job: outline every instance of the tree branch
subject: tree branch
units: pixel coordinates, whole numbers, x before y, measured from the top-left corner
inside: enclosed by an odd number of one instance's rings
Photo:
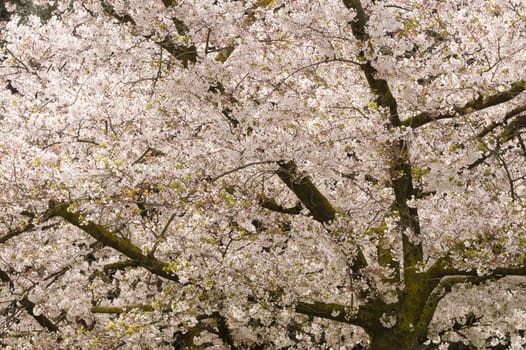
[[[238,349],[232,336],[230,328],[228,326],[226,318],[217,312],[214,312],[209,315],[202,315],[197,317],[198,321],[197,325],[193,327],[187,328],[187,332],[178,336],[180,343],[181,341],[190,348],[194,348],[194,338],[200,335],[202,331],[206,330],[218,335],[220,339],[232,349]],[[116,306],[94,306],[89,310],[93,313],[106,314],[121,314],[130,312],[134,310],[139,310],[147,312],[151,312],[155,309],[150,305],[137,304],[139,305],[133,305],[120,307]],[[167,308],[166,312],[170,312],[171,310]]]
[[[325,196],[322,194],[312,182],[308,176],[299,173],[295,162],[292,160],[288,162],[282,161],[278,162],[279,168],[276,173],[279,177],[308,209],[313,218],[317,221],[323,224],[332,221],[335,217],[336,211]]]
[[[11,289],[14,288],[14,285],[11,279],[7,273],[1,269],[0,270],[0,281],[7,283],[8,283]]]
[[[447,295],[453,285],[468,282],[481,282],[479,276],[448,276],[439,281],[427,299],[422,311],[418,322],[415,326],[416,332],[421,334],[425,334],[434,315],[439,302]],[[421,344],[426,339],[420,339]]]
[[[206,179],[210,182],[214,182],[223,177],[233,173],[251,166],[265,164],[270,164],[275,163],[275,161],[271,161],[267,160],[268,161],[260,161],[250,162],[234,168],[213,177],[209,177]]]
[[[25,295],[19,302],[30,315],[44,328],[45,328],[51,332],[58,332],[59,330],[58,326],[43,314],[37,315],[34,313],[34,309],[36,304],[28,299],[27,295]]]
[[[354,315],[349,314],[347,310],[350,308],[343,305],[331,303],[331,304],[320,302],[315,302],[309,303],[303,302],[299,302],[293,307],[296,312],[310,316],[318,317],[337,321],[345,323],[353,323],[357,321]]]
[[[397,127],[401,124],[398,116],[397,103],[386,80],[376,78],[378,75],[378,71],[372,65],[370,60],[365,60],[365,62],[360,64],[360,66],[365,75],[371,90],[377,96],[376,103],[380,106],[389,109],[389,118],[392,126]],[[351,22],[351,28],[354,36],[357,40],[364,41],[368,40],[369,36],[366,32],[365,28],[368,21],[368,17],[363,8],[360,0],[343,0],[343,2],[346,7],[355,11],[356,15],[355,19]],[[365,55],[362,51],[361,56],[365,57]]]
[[[423,252],[421,243],[413,243],[406,234],[406,230],[410,230],[417,237],[420,233],[420,228],[417,209],[408,207],[407,201],[412,198],[414,194],[413,181],[408,147],[408,143],[402,138],[390,142],[392,155],[391,174],[392,184],[395,194],[396,199],[392,209],[399,212],[402,235],[404,271],[406,278],[410,276],[414,276],[415,271],[415,267],[423,258]],[[400,127],[402,124],[399,118],[397,107],[397,102],[390,89],[389,85],[386,80],[377,78],[378,72],[372,65],[370,60],[365,60],[360,66],[365,75],[372,93],[377,96],[376,103],[380,106],[386,108],[389,112],[389,121],[391,127]],[[356,39],[363,41],[369,40],[366,31],[366,26],[368,18],[362,7],[360,0],[343,0],[344,3],[347,8],[352,9],[356,12],[356,17],[351,24],[353,34]],[[361,54],[365,57],[365,53]]]
[[[476,269],[462,270],[455,268],[451,266],[451,262],[448,257],[443,257],[435,262],[429,269],[428,272],[430,278],[439,278],[451,276],[478,276],[483,277],[487,276],[491,277],[510,276],[526,276],[526,264],[522,263],[516,266],[508,266],[500,267],[493,269],[488,273],[482,276],[478,273]]]
[[[8,233],[1,237],[0,238],[0,244],[4,243],[13,238],[26,232],[30,232],[36,230],[37,228],[42,231],[56,226],[56,224],[52,224],[36,227],[42,222],[46,221],[48,215],[47,211],[43,213],[37,214],[30,212],[26,211],[22,211],[20,214],[29,218],[29,221],[22,226],[14,229],[9,230]]]
[[[323,224],[328,223],[334,219],[336,215],[336,211],[327,198],[321,193],[308,176],[300,173],[294,160],[288,162],[278,161],[279,167],[276,173],[278,176],[296,196],[309,211],[310,215],[317,221]],[[354,264],[352,268],[354,272],[363,267],[368,265],[361,248],[358,248],[357,256]]]
[[[134,260],[123,260],[125,261],[120,261],[113,263],[107,264],[103,266],[103,271],[105,272],[109,272],[115,270],[125,270],[125,269],[130,267],[134,268],[139,266],[137,262]]]
[[[521,80],[512,84],[509,90],[485,96],[481,95],[476,99],[471,100],[461,107],[455,107],[453,114],[446,114],[434,115],[428,112],[423,112],[405,120],[401,124],[412,128],[416,128],[436,120],[454,118],[454,117],[466,115],[473,112],[482,110],[511,100],[526,90],[526,81]]]
[[[139,310],[149,312],[155,311],[153,307],[149,305],[143,305],[139,304],[137,305],[133,305],[121,307],[115,306],[94,306],[90,308],[90,312],[94,313],[111,314],[118,314],[127,313],[134,310]]]
[[[389,237],[386,235],[387,227],[384,219],[381,224],[375,227],[372,227],[368,230],[370,234],[376,235],[378,239],[377,248],[377,252],[378,262],[380,266],[387,267],[391,268],[398,272],[390,278],[383,278],[382,280],[386,282],[400,282],[400,263],[395,257],[393,253]]]
[[[502,145],[517,137],[519,143],[522,147],[520,135],[520,130],[526,127],[526,115],[519,115],[506,125],[500,133],[496,135],[496,145],[494,149],[489,149],[489,146],[481,138],[497,127],[503,125],[505,122],[494,123],[483,129],[483,131],[477,135],[480,139],[480,141],[488,151],[483,154],[476,160],[467,166],[467,169],[472,169],[483,163],[487,159],[494,155],[501,162],[505,169],[511,183],[513,182],[510,176],[502,156],[507,151],[513,149],[514,145],[508,145],[507,147],[501,148]]]
[[[103,226],[83,219],[80,213],[68,210],[69,204],[65,203],[60,203],[50,199],[49,204],[49,217],[60,217],[71,224],[79,228],[100,242],[107,246],[111,247],[120,252],[129,258],[135,261],[141,266],[155,274],[175,282],[179,281],[178,276],[169,272],[169,264],[161,261],[153,257],[143,254],[141,250],[130,241],[120,237]]]
[[[215,321],[219,337],[222,339],[225,344],[229,345],[232,350],[240,349],[236,344],[231,332],[230,327],[228,326],[226,318],[218,312],[215,312],[207,318],[211,318]]]
[[[305,302],[298,302],[294,307],[294,311],[305,315],[322,318],[359,326],[367,330],[371,327],[377,324],[381,315],[386,309],[386,305],[382,302],[378,300],[374,300],[365,305],[360,306],[357,312],[352,312],[351,307],[335,303],[313,302],[309,303]]]
[[[58,326],[52,321],[43,314],[38,314],[40,315],[35,314],[34,309],[36,305],[35,303],[29,300],[26,293],[19,301],[20,305],[25,309],[27,313],[35,319],[39,324],[41,326],[51,332],[58,332],[59,330]],[[9,283],[11,289],[14,287],[14,283],[8,274],[4,271],[0,269],[0,280],[3,282]]]
[[[117,13],[112,5],[103,0],[101,0],[101,5],[103,9],[104,12],[108,15],[115,18],[121,23],[128,23],[132,25],[136,25],[136,23],[133,19],[132,17],[127,14],[119,14]]]
[[[361,0],[343,0],[344,5],[349,9],[353,9],[356,13],[356,17],[351,23],[351,27],[353,34],[356,38],[360,40],[364,41],[369,37],[365,31],[365,27],[368,21],[368,17],[365,12],[361,4]]]
[[[178,44],[169,34],[161,40],[154,40],[154,42],[167,51],[176,59],[180,61],[186,69],[190,63],[197,63],[197,47],[193,44],[186,46]],[[136,24],[135,20],[128,14],[118,14],[112,5],[103,0],[100,1],[104,12],[108,15],[117,19],[121,23],[128,24],[135,26]],[[188,29],[183,22],[175,18],[173,20],[179,35],[185,35]]]
[[[494,122],[487,126],[480,132],[477,135],[478,138],[482,138],[492,131],[496,128],[503,125],[510,119],[517,115],[522,113],[526,111],[526,105],[524,105],[513,109],[505,114],[505,116],[502,121],[498,122]]]
[[[264,208],[272,211],[287,214],[296,215],[300,213],[302,209],[302,205],[299,201],[294,207],[284,207],[276,202],[273,198],[270,198],[262,196],[259,200],[259,204]]]
[[[10,239],[15,237],[26,232],[29,232],[34,230],[35,229],[35,225],[31,222],[19,228],[12,230],[11,230],[6,234],[4,236],[0,237],[0,244],[4,243]]]
[[[502,132],[498,137],[499,142],[503,143],[513,138],[514,136],[518,135],[518,131],[521,129],[526,128],[526,115],[520,115],[513,119],[508,125],[504,127]]]

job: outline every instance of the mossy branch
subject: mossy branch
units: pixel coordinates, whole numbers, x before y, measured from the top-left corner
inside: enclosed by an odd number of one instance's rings
[[[522,105],[513,109],[506,113],[502,121],[496,121],[483,128],[477,135],[478,138],[482,138],[494,130],[498,127],[505,125],[509,120],[518,115],[526,111],[526,105]],[[524,115],[518,117],[513,119],[509,125],[512,125],[515,120],[525,119]]]
[[[288,162],[283,161],[279,162],[279,168],[276,173],[279,177],[292,191],[309,211],[312,217],[317,221],[321,223],[327,223],[331,221],[335,218],[336,211],[335,210],[329,201],[318,189],[313,183],[308,176],[299,173],[295,162],[292,160]]]
[[[8,233],[1,237],[0,238],[0,244],[4,243],[10,239],[27,232],[33,231],[36,227],[35,226],[32,222],[29,222],[29,223],[21,227],[8,231]]]
[[[275,201],[275,199],[263,196],[262,195],[259,199],[259,203],[263,208],[276,212],[287,214],[296,215],[300,213],[302,209],[302,205],[298,202],[294,207],[285,207],[279,204]]]
[[[365,75],[370,88],[371,92],[377,96],[375,102],[380,106],[389,109],[389,120],[392,126],[398,127],[401,123],[398,116],[397,103],[386,80],[377,78],[378,72],[376,68],[374,68],[370,60],[366,60],[364,59],[360,66]],[[356,16],[351,23],[351,27],[353,35],[356,39],[363,42],[367,41],[369,37],[366,31],[366,26],[369,18],[363,8],[360,0],[343,0],[344,5],[355,12]],[[363,58],[365,53],[360,53]]]
[[[105,272],[107,272],[115,270],[124,270],[127,268],[134,268],[139,266],[137,262],[134,260],[127,260],[123,261],[119,261],[114,263],[104,265],[103,270]]]
[[[526,90],[526,81],[521,80],[512,84],[508,90],[485,96],[481,96],[468,102],[464,106],[454,108],[454,113],[450,113],[435,115],[428,112],[423,112],[401,122],[403,126],[408,126],[412,128],[416,128],[436,120],[446,119],[450,119],[455,117],[462,116],[491,107],[507,102],[511,100]],[[525,107],[520,107],[520,112]]]
[[[335,219],[336,215],[336,211],[327,198],[321,193],[308,176],[300,173],[295,162],[292,160],[287,162],[283,161],[278,162],[279,167],[276,173],[279,177],[292,191],[304,206],[308,209],[311,216],[320,223],[325,224]],[[367,262],[362,250],[358,248],[357,257],[351,269],[356,272],[361,268],[367,266]]]
[[[392,251],[392,248],[388,238],[386,235],[387,227],[384,219],[379,225],[375,227],[371,227],[368,231],[370,234],[374,234],[377,238],[377,251],[378,263],[383,267],[388,267],[394,269],[396,272],[392,277],[384,279],[385,282],[396,282],[400,281],[400,264],[395,257]]]
[[[487,276],[449,276],[435,281],[432,286],[434,288],[427,298],[426,302],[420,314],[419,320],[415,326],[416,333],[425,334],[429,327],[429,325],[432,320],[439,302],[450,292],[452,287],[457,284],[466,283],[479,284],[492,278]],[[420,339],[421,343],[426,339]]]
[[[413,231],[417,237],[420,233],[420,229],[417,212],[408,206],[407,202],[414,194],[409,153],[407,142],[402,139],[391,143],[392,158],[391,171],[392,186],[394,190],[396,198],[393,209],[400,213],[400,219],[401,229],[405,231],[407,229]],[[397,102],[386,80],[378,78],[379,73],[370,60],[365,59],[365,52],[361,53],[363,58],[360,66],[367,80],[371,92],[377,96],[376,103],[389,111],[389,121],[390,127],[398,128],[403,125],[399,117],[398,112]],[[343,0],[344,5],[356,13],[356,17],[351,24],[353,34],[356,39],[364,42],[368,40],[369,38],[366,32],[366,28],[368,17],[363,8],[360,0]],[[414,274],[415,266],[422,261],[423,253],[421,244],[413,244],[404,233],[402,237],[404,260],[404,273],[408,276]]]
[[[84,220],[80,213],[72,211],[68,209],[69,203],[60,203],[50,199],[48,213],[49,217],[60,217],[71,224],[79,228],[101,243],[105,245],[113,248],[134,261],[139,265],[145,268],[151,272],[157,275],[176,282],[179,281],[178,277],[168,271],[168,264],[157,259],[151,256],[148,256],[142,253],[141,249],[136,246],[130,241],[120,237],[105,226],[97,224],[92,221]]]
[[[296,312],[310,316],[318,317],[337,321],[347,323],[353,323],[357,321],[348,311],[349,307],[342,305],[333,303],[315,302],[310,303],[304,302],[299,302],[293,307]]]
[[[368,17],[363,8],[360,0],[343,0],[344,5],[349,9],[356,11],[356,16],[351,23],[351,28],[354,36],[358,39],[363,41],[367,39],[367,35],[365,31],[365,27],[368,21]]]
[[[91,313],[113,314],[118,314],[127,313],[134,310],[138,310],[147,312],[151,312],[155,310],[154,309],[153,307],[149,305],[142,305],[138,304],[140,305],[133,305],[120,307],[116,306],[94,306],[90,308]]]
[[[358,310],[352,310],[352,307],[335,303],[313,302],[298,302],[294,307],[294,311],[301,314],[337,321],[362,327],[367,330],[377,325],[382,312],[386,310],[386,306],[381,300],[371,300],[368,304],[360,306]]]
[[[51,332],[58,332],[59,330],[58,326],[50,319],[43,314],[35,314],[34,309],[36,304],[30,300],[26,294],[19,300],[19,304],[25,309],[27,313],[37,321],[39,325]],[[14,282],[6,272],[0,269],[0,281],[8,283],[10,288],[14,288]]]
[[[431,278],[441,278],[451,276],[478,276],[481,274],[475,269],[460,270],[460,269],[454,267],[449,257],[443,257],[435,262],[428,270],[428,273]],[[515,266],[507,266],[497,267],[484,274],[484,277],[489,277],[491,278],[505,276],[526,276],[526,264],[522,263],[519,263]]]
[[[34,309],[36,305],[35,303],[28,299],[26,294],[19,302],[23,307],[39,324],[41,326],[51,332],[58,332],[59,330],[58,326],[52,321],[43,314],[35,314]]]
[[[170,53],[173,57],[181,62],[186,69],[190,63],[197,63],[197,47],[193,44],[187,46],[178,44],[171,36],[168,35],[161,40],[157,40],[154,42]],[[108,15],[116,19],[121,23],[135,26],[136,24],[135,20],[128,14],[119,14],[110,3],[103,0],[100,1],[104,12]],[[183,22],[175,18],[173,20],[179,35],[183,35],[188,29]],[[152,36],[145,36],[146,38],[150,38]]]

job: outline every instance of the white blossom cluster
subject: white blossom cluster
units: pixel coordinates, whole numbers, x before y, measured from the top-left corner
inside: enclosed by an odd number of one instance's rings
[[[349,349],[358,344],[378,350],[390,339],[409,339],[420,331],[419,340],[447,349],[447,342],[468,342],[481,349],[503,343],[517,350],[526,347],[526,145],[526,3],[522,1],[337,0],[319,1],[298,0],[190,1],[58,0],[52,3],[32,0],[30,9],[13,1],[3,5],[7,16],[0,26],[0,170],[0,349],[111,349],[248,348]]]

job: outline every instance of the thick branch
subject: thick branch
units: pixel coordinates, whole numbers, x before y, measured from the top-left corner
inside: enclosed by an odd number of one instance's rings
[[[194,44],[186,46],[178,44],[171,36],[167,35],[164,39],[155,41],[155,43],[170,53],[173,57],[181,62],[185,68],[188,67],[189,63],[196,63],[197,59],[197,50]],[[120,14],[116,12],[112,5],[103,0],[100,1],[103,9],[106,14],[117,19],[122,24],[128,23],[134,26],[137,24],[129,14]],[[179,35],[184,35],[188,29],[183,22],[177,19],[173,19],[177,31]]]
[[[339,304],[332,303],[316,302],[306,303],[308,302],[298,302],[294,307],[294,311],[305,315],[322,318],[359,326],[367,330],[377,324],[382,312],[385,311],[386,305],[381,302],[376,300],[360,307],[356,313],[350,311],[351,307]]]
[[[26,294],[19,301],[20,305],[25,309],[27,313],[35,319],[39,324],[41,326],[51,332],[58,332],[59,330],[58,326],[52,321],[43,314],[36,315],[34,311],[36,304],[30,300]],[[14,283],[8,274],[4,271],[0,269],[0,280],[3,282],[9,283],[10,288],[14,288]]]
[[[381,224],[377,227],[373,227],[368,230],[370,234],[374,234],[378,237],[377,248],[378,263],[382,266],[392,268],[398,272],[391,277],[382,279],[386,282],[396,282],[400,281],[400,263],[395,257],[393,253],[390,240],[386,233],[387,227],[384,219]]]
[[[318,317],[337,321],[347,323],[352,323],[357,321],[354,316],[349,314],[346,309],[349,307],[338,304],[329,304],[321,302],[316,302],[310,303],[300,302],[293,307],[296,312],[310,316]]]
[[[422,261],[423,255],[422,245],[418,243],[412,243],[405,233],[406,231],[410,231],[417,236],[420,234],[420,229],[417,210],[409,207],[406,202],[415,195],[413,187],[413,180],[411,172],[411,166],[409,154],[408,145],[402,138],[391,143],[392,157],[391,172],[392,186],[395,192],[396,200],[392,208],[399,213],[400,217],[401,228],[403,232],[402,238],[404,259],[404,273],[413,275],[415,266]],[[391,127],[400,127],[402,124],[398,115],[397,102],[390,89],[389,85],[386,80],[377,78],[378,72],[372,65],[370,60],[365,60],[360,66],[365,75],[372,93],[377,96],[376,103],[380,106],[386,108],[389,112],[389,121]],[[356,39],[363,41],[367,40],[368,37],[365,30],[368,18],[359,0],[344,0],[344,3],[347,8],[352,9],[356,12],[356,17],[352,23],[352,31]]]
[[[344,5],[349,9],[355,10],[356,14],[355,19],[351,23],[351,28],[354,36],[359,40],[365,41],[368,37],[364,29],[368,21],[368,17],[365,12],[361,4],[361,0],[343,0]]]
[[[508,101],[514,98],[523,92],[526,88],[526,81],[522,80],[516,82],[511,85],[510,89],[505,91],[486,96],[482,95],[478,98],[469,102],[464,106],[460,108],[455,108],[456,112],[461,115],[469,113],[473,111],[477,111],[485,109]]]
[[[179,280],[177,276],[170,273],[168,269],[168,264],[150,256],[144,255],[141,250],[130,241],[120,237],[103,226],[83,219],[81,214],[68,210],[69,205],[66,203],[59,203],[50,199],[49,217],[59,216],[71,224],[79,228],[100,242],[107,246],[111,247],[120,252],[129,258],[135,261],[141,266],[155,274],[173,281],[178,282]]]
[[[129,312],[135,310],[139,310],[143,311],[150,312],[154,311],[153,307],[149,305],[132,305],[130,306],[121,307],[115,306],[95,306],[91,307],[90,311],[93,313],[116,314],[120,314]]]
[[[522,105],[524,106],[517,107],[506,113],[502,121],[496,122],[494,122],[487,126],[478,134],[477,135],[478,138],[482,138],[492,131],[496,128],[506,124],[508,121],[510,119],[517,115],[522,113],[526,111],[526,105]],[[516,119],[524,118],[524,116],[521,116]]]
[[[6,234],[4,236],[0,237],[0,244],[4,243],[10,239],[19,235],[23,233],[31,231],[35,229],[35,225],[31,222],[22,227],[12,230],[11,230]]]
[[[521,129],[526,128],[526,115],[520,115],[512,120],[506,127],[504,127],[502,132],[499,136],[498,139],[500,143],[505,142],[511,139],[515,136],[518,135],[518,131]]]
[[[124,270],[127,268],[132,267],[134,268],[139,266],[137,262],[134,260],[126,260],[124,261],[120,261],[113,263],[104,265],[103,270],[105,272],[107,272],[117,270]]]
[[[427,299],[425,304],[421,312],[419,320],[415,327],[416,333],[425,334],[429,327],[429,325],[432,320],[439,302],[447,295],[447,291],[450,290],[453,285],[461,283],[470,282],[475,283],[480,281],[478,276],[450,276],[440,280],[436,285],[432,292]],[[420,339],[421,343],[426,339]]]
[[[9,284],[10,288],[14,288],[14,285],[11,279],[7,273],[1,269],[0,270],[0,281],[4,282]]]
[[[228,326],[226,318],[217,312],[215,312],[208,317],[212,318],[215,321],[219,337],[223,340],[224,343],[230,346],[230,349],[235,350],[240,349],[236,344],[229,326]]]
[[[386,80],[376,78],[378,71],[373,67],[369,61],[365,63],[359,65],[360,66],[365,75],[372,92],[377,95],[375,102],[380,106],[389,109],[389,120],[392,126],[399,127],[401,124],[398,114],[397,106],[397,102],[392,93],[388,84]]]
[[[511,267],[504,267],[492,269],[490,273],[485,274],[479,277],[485,277],[490,278],[508,276],[526,276],[526,264],[525,266]],[[453,268],[441,268],[434,270],[435,276],[441,277],[454,276],[479,276],[479,272],[475,269],[468,270],[464,271]]]
[[[309,211],[313,218],[321,223],[327,223],[335,218],[336,211],[325,196],[317,188],[310,179],[309,177],[298,172],[297,166],[294,161],[286,162],[282,161],[278,163],[280,168],[277,170],[277,174],[280,178],[292,191]]]
[[[288,214],[296,215],[300,213],[302,209],[302,205],[298,202],[294,207],[284,207],[276,202],[273,198],[263,197],[262,196],[259,200],[259,204],[264,208],[272,211],[281,213]]]
[[[452,263],[448,257],[443,257],[435,262],[429,269],[428,273],[431,278],[439,278],[451,276],[479,276],[480,274],[476,269],[462,270],[452,267]],[[515,266],[505,266],[492,269],[489,273],[485,273],[484,276],[496,277],[505,276],[526,276],[526,264],[522,263],[522,264]]]
[[[360,66],[365,75],[371,90],[377,96],[376,103],[380,106],[389,109],[389,118],[392,126],[398,127],[400,124],[397,108],[397,103],[386,80],[376,78],[378,75],[378,71],[374,68],[369,60],[364,61],[366,62],[360,64]],[[354,36],[357,40],[364,41],[368,40],[368,35],[365,29],[368,19],[368,17],[363,8],[360,0],[343,0],[343,2],[346,7],[355,11],[356,15],[355,19],[351,23],[351,28]],[[361,56],[365,56],[363,52]]]
[[[512,84],[509,90],[486,96],[481,96],[466,103],[464,106],[454,108],[454,113],[446,114],[434,115],[428,112],[423,112],[403,121],[402,125],[414,128],[421,126],[433,121],[441,119],[448,119],[469,114],[473,112],[482,110],[511,100],[526,90],[526,81],[521,80]]]
[[[292,191],[306,208],[315,220],[323,224],[330,222],[335,218],[336,212],[334,208],[326,197],[321,193],[308,176],[299,172],[295,162],[292,160],[288,162],[282,161],[278,162],[279,167],[276,173],[280,178]],[[365,257],[361,249],[359,247],[355,263],[352,267],[353,272],[367,265]]]
[[[44,328],[52,332],[56,332],[60,330],[59,329],[57,325],[44,315],[42,314],[37,315],[34,313],[35,303],[29,300],[27,296],[24,296],[20,301],[20,303],[29,314]]]

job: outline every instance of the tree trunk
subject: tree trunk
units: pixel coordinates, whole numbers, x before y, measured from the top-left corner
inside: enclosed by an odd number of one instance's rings
[[[425,337],[413,331],[403,331],[396,327],[390,328],[382,328],[370,335],[370,343],[369,350],[419,350],[423,348],[421,341]]]

